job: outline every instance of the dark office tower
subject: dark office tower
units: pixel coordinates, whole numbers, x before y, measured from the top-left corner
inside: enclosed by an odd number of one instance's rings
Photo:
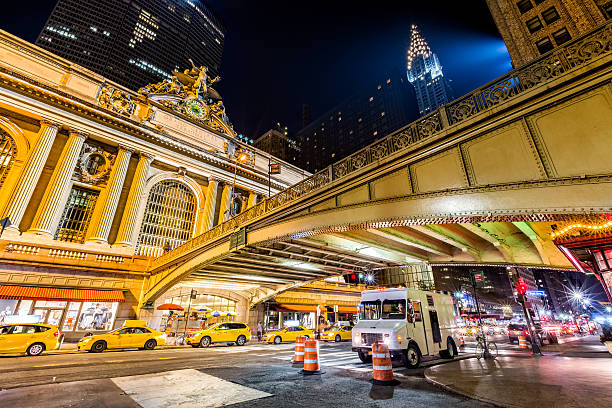
[[[293,138],[301,149],[300,156],[294,164],[309,171],[317,171],[349,155],[396,130],[410,123],[418,117],[415,100],[415,93],[405,77],[404,71],[399,69],[375,82],[371,83],[297,132]]]
[[[444,77],[442,67],[436,55],[431,50],[429,46],[418,30],[415,24],[411,26],[411,40],[407,55],[407,77],[415,89],[420,114],[425,115],[435,110],[453,99],[452,91],[448,79]]]
[[[211,9],[198,0],[59,0],[37,39],[36,44],[56,54],[102,75],[133,90],[171,76],[171,70],[191,68],[190,57],[195,65],[209,67],[209,74],[216,76],[220,68],[225,30],[224,25]]]

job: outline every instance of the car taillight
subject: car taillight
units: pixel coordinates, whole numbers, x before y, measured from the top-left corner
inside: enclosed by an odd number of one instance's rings
[[[529,334],[528,330],[524,330],[524,335],[527,335],[525,336],[529,335]]]
[[[248,328],[248,331],[251,335],[252,332],[250,328]]]
[[[61,334],[59,330],[59,329],[54,333],[54,337],[57,338],[59,338]]]

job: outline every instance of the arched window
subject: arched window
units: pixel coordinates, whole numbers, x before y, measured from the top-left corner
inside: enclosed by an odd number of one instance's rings
[[[181,183],[173,180],[165,180],[154,185],[149,194],[137,244],[136,253],[145,256],[159,256],[166,250],[172,249],[190,239],[194,228],[196,201],[195,197],[191,190]]]
[[[14,141],[7,133],[0,129],[0,188],[1,188],[13,164],[17,151],[16,145]]]

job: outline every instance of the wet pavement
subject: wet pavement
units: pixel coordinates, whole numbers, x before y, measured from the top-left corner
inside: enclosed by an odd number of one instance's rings
[[[597,336],[588,336],[572,342],[545,348],[543,357],[532,357],[528,354],[509,356],[501,356],[494,360],[484,360],[470,359],[432,367],[425,370],[425,376],[431,382],[462,395],[506,407],[533,407],[537,401],[537,406],[548,407],[612,407],[612,395],[610,388],[612,381],[612,357],[599,341]]]

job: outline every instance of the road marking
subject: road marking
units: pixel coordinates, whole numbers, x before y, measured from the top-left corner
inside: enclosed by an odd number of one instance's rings
[[[109,363],[119,363],[125,361],[123,360],[107,360],[104,362]]]
[[[43,365],[36,365],[32,367],[45,367],[58,366],[61,364],[45,364]]]
[[[212,408],[230,405],[267,397],[273,395],[255,389],[234,383],[206,374],[194,369],[184,369],[152,374],[112,378],[110,379],[137,403],[144,408],[203,407]]]
[[[158,359],[162,360],[171,359],[175,359],[178,357],[159,357]]]

